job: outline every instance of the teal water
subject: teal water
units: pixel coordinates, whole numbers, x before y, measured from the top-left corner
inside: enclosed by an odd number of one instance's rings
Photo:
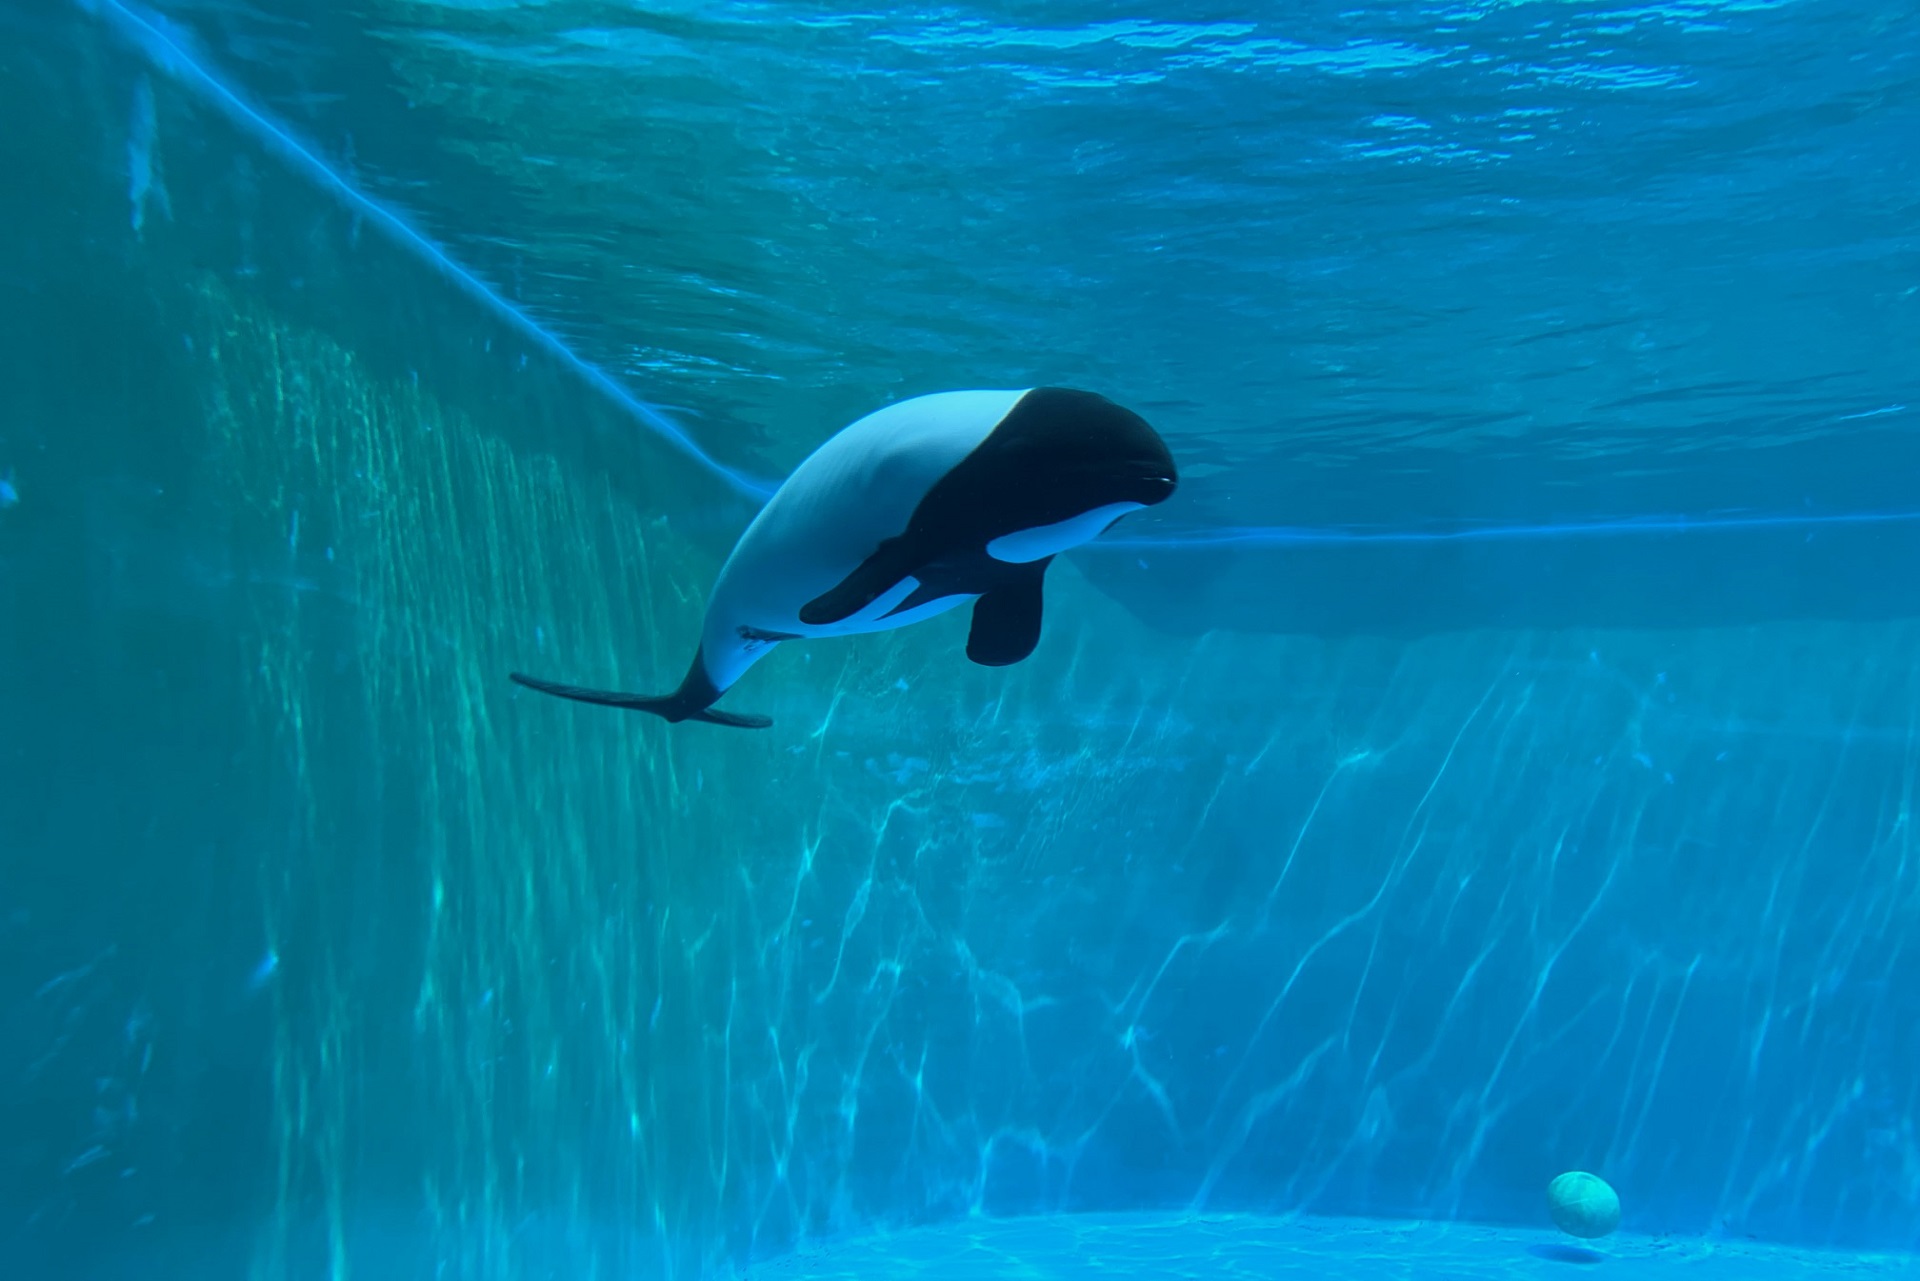
[[[1550,1274],[1584,1266],[1550,1246],[1542,1189],[1562,1169],[1592,1169],[1621,1192],[1623,1236],[1595,1246],[1603,1273],[1708,1260],[1746,1275],[1905,1269],[1920,1238],[1920,875],[1911,826],[1919,697],[1920,14],[1854,3],[1304,5],[1271,12],[1008,3],[875,13],[812,5],[5,2],[0,19],[0,576],[0,1276],[76,1278],[968,1276],[976,1248],[1021,1275]],[[767,487],[847,421],[922,391],[1054,382],[1096,388],[1148,416],[1181,460],[1181,493],[1055,568],[1040,651],[1013,669],[969,666],[959,614],[888,635],[788,647],[728,699],[776,721],[754,735],[515,696],[509,669],[649,691],[679,678],[715,571]]]

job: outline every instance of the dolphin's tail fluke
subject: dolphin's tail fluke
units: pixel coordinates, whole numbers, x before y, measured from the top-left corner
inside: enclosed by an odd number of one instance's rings
[[[725,726],[749,729],[760,729],[769,728],[772,724],[771,717],[761,714],[734,713],[711,708],[707,708],[693,714],[689,719]]]
[[[690,720],[731,727],[757,729],[770,727],[772,718],[761,715],[731,713],[701,705],[683,690],[671,695],[650,696],[592,689],[550,682],[515,672],[509,674],[512,681],[522,686],[560,698],[629,710],[648,712],[674,723]]]

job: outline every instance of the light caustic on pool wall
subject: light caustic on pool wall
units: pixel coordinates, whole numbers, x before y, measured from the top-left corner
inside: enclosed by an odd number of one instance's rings
[[[524,460],[411,387],[375,384],[340,347],[269,320],[210,282],[204,291],[213,462],[236,510],[235,547],[286,566],[263,582],[324,581],[326,591],[250,591],[261,729],[286,769],[299,826],[292,847],[263,857],[265,929],[283,963],[277,982],[282,1222],[264,1257],[269,1276],[284,1267],[297,1209],[319,1192],[339,1236],[351,1214],[353,1154],[372,1142],[366,1119],[392,1109],[366,1082],[431,1098],[435,1120],[401,1142],[436,1197],[449,1251],[466,1259],[463,1275],[514,1275],[511,1223],[529,1212],[620,1195],[641,1206],[711,1206],[717,1194],[682,1122],[686,1099],[725,1088],[726,1068],[660,1005],[686,1010],[728,962],[714,951],[693,967],[666,959],[681,950],[674,904],[715,889],[680,883],[685,864],[660,854],[667,843],[725,844],[685,827],[676,765],[627,720],[547,739],[497,715],[513,696],[501,675],[537,626],[610,668],[648,656],[657,627],[653,602],[692,595],[684,568],[663,563],[659,537],[603,487],[582,492],[548,459]],[[621,1121],[584,1135],[576,1120],[586,1104]],[[361,968],[374,956],[409,963],[372,984]],[[380,1029],[409,1026],[405,1052],[380,1041]],[[423,949],[380,946],[381,934],[421,938]],[[582,1161],[607,1173],[582,1188]]]

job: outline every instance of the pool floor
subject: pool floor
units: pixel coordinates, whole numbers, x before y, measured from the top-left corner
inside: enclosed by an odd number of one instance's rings
[[[1549,1230],[1338,1219],[1274,1219],[1245,1216],[1177,1217],[1133,1214],[982,1220],[821,1245],[759,1264],[743,1274],[751,1281],[791,1277],[817,1281],[1085,1281],[1096,1278],[1178,1281],[1203,1278],[1258,1278],[1262,1281],[1466,1281],[1487,1278],[1687,1278],[1691,1281],[1762,1281],[1835,1276],[1920,1278],[1920,1256],[1801,1249],[1767,1244],[1618,1234],[1588,1247]]]

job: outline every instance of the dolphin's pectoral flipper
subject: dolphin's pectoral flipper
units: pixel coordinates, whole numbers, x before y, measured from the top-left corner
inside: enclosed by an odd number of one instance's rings
[[[839,623],[865,609],[921,566],[921,556],[905,534],[886,540],[864,561],[836,586],[804,605],[799,612],[800,621],[809,626],[825,626]]]
[[[1045,561],[1035,562],[1030,571],[993,587],[975,602],[966,652],[971,661],[984,666],[1005,666],[1020,662],[1032,653],[1040,638],[1043,616],[1043,589]]]
[[[672,723],[691,720],[738,728],[768,728],[772,723],[771,718],[761,715],[732,713],[701,705],[696,698],[689,697],[686,687],[672,695],[651,696],[592,689],[550,682],[515,672],[509,674],[512,681],[522,686],[560,698],[658,715]]]

